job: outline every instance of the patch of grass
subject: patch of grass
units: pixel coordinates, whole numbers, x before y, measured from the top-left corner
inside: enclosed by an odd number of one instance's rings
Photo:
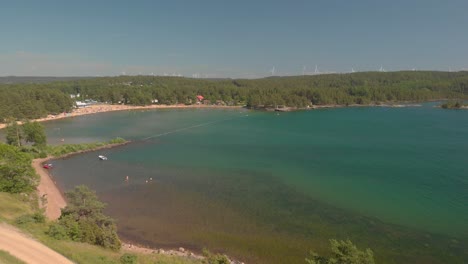
[[[79,144],[72,144],[52,145],[48,145],[47,148],[47,153],[48,153],[53,156],[58,157],[73,153],[82,152],[92,150],[110,145],[117,144],[123,144],[127,142],[125,139],[120,138],[116,138],[106,142],[85,143]]]
[[[0,220],[2,220],[10,223],[14,220],[23,215],[27,214],[31,214],[34,212],[34,208],[32,205],[33,200],[35,199],[35,195],[16,194],[12,194],[3,192],[0,192]]]
[[[2,250],[0,250],[0,263],[3,264],[26,264],[26,263],[18,259],[7,252]]]

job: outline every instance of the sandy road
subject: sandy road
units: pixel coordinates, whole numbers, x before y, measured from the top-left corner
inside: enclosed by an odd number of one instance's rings
[[[0,249],[8,252],[17,258],[29,264],[72,264],[72,262],[63,256],[30,237],[27,236],[20,231],[6,224],[0,223]]]

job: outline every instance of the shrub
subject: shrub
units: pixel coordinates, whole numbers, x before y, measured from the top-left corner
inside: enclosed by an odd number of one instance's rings
[[[326,257],[320,256],[311,250],[309,258],[305,259],[307,264],[375,264],[372,250],[368,249],[364,251],[359,250],[350,240],[344,241],[338,241],[334,239],[330,240],[331,248],[332,253],[330,257]]]
[[[120,258],[120,263],[125,264],[134,264],[138,263],[137,260],[137,256],[133,254],[125,253]]]
[[[35,223],[45,223],[46,218],[45,217],[43,213],[41,212],[37,212],[33,214],[32,217]]]
[[[205,248],[204,248],[202,252],[202,253],[205,257],[205,258],[202,263],[207,264],[229,264],[230,262],[226,255],[218,254],[214,254]]]
[[[116,250],[120,249],[121,243],[117,234],[115,224],[113,219],[103,214],[102,211],[106,205],[99,201],[95,193],[85,186],[81,185],[76,187],[71,191],[66,193],[68,205],[64,208],[58,222],[58,225],[62,226],[65,231],[65,236],[74,241],[78,241],[101,246],[105,248]],[[56,230],[51,230],[50,235],[54,235]],[[61,229],[58,237],[62,236]]]
[[[68,239],[68,236],[67,231],[64,226],[61,225],[57,223],[55,223],[50,226],[48,231],[47,232],[48,235],[54,238],[59,240],[63,240]]]
[[[33,223],[35,222],[33,218],[33,216],[28,214],[29,215],[23,215],[17,218],[16,220],[16,224],[21,225],[27,224],[29,223]]]

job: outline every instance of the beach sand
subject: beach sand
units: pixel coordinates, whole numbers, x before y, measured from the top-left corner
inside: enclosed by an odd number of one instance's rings
[[[114,111],[133,110],[156,109],[171,109],[194,108],[240,108],[243,106],[229,106],[207,105],[202,104],[198,105],[186,105],[182,104],[174,105],[151,105],[143,106],[121,105],[97,104],[94,105],[91,105],[84,108],[80,108],[74,109],[69,113],[63,113],[56,115],[49,115],[46,117],[33,120],[32,121],[42,122],[47,121],[78,116],[92,114]],[[6,124],[0,122],[0,129],[5,128]]]
[[[42,167],[42,163],[50,159],[51,157],[40,159],[33,159],[32,165],[36,172],[40,177],[40,182],[37,188],[39,199],[40,207],[45,209],[45,213],[46,217],[50,220],[55,220],[59,218],[61,214],[61,209],[66,206],[66,202],[63,196],[58,188],[49,175],[48,171]]]

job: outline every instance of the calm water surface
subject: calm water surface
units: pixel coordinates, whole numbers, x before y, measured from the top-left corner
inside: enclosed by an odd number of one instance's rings
[[[444,110],[425,105],[417,108],[348,108],[285,113],[254,112],[243,110],[211,110],[200,109],[115,112],[54,121],[45,124],[50,142],[59,144],[61,138],[70,143],[106,140],[119,136],[134,141],[130,145],[55,161],[56,168],[51,172],[60,186],[66,190],[78,184],[90,185],[108,205],[107,212],[117,219],[121,236],[129,240],[155,247],[174,247],[183,246],[197,250],[207,247],[214,251],[220,251],[252,263],[302,263],[309,249],[323,250],[328,247],[328,238],[350,238],[361,247],[372,247],[380,263],[468,263],[467,243],[468,239],[468,111]],[[110,159],[103,163],[96,158],[101,153]]]

